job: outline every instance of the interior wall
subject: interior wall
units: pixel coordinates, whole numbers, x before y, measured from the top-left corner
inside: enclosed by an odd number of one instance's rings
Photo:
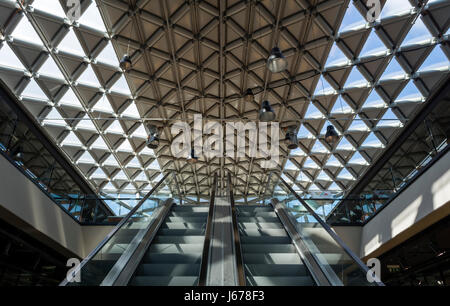
[[[68,257],[78,257],[83,258],[89,254],[103,239],[112,229],[112,226],[81,226],[68,215],[60,208],[32,182],[5,158],[0,155],[0,218],[30,235]]]
[[[447,153],[388,205],[363,227],[361,241],[361,249],[360,253],[361,257],[375,257],[394,247],[450,214],[450,153]]]

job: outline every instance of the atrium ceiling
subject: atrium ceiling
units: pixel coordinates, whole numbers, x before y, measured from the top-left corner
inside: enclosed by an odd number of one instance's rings
[[[48,0],[20,1],[0,0],[0,76],[61,150],[98,193],[106,194],[141,194],[151,189],[167,171],[175,171],[180,193],[190,197],[208,197],[216,171],[222,186],[226,185],[226,176],[231,173],[236,196],[259,197],[272,194],[277,184],[277,176],[270,173],[279,172],[300,194],[341,193],[349,191],[426,103],[435,90],[448,80],[450,69],[450,1],[382,0],[381,16],[373,22],[367,22],[368,10],[365,0],[273,0],[255,1],[233,0],[113,0],[81,1],[81,17],[73,22],[67,16],[69,0]],[[291,150],[281,141],[281,160],[272,170],[261,167],[266,158],[258,156],[211,158],[201,156],[197,164],[173,157],[170,147],[175,135],[171,134],[171,125],[178,120],[193,124],[194,114],[202,114],[204,121],[257,121],[263,100],[269,100],[283,129],[296,124],[298,131],[299,149]],[[273,46],[279,46],[290,65],[281,73],[271,73],[266,64]],[[161,144],[155,151],[146,147],[149,122],[160,128]],[[330,123],[338,131],[339,141],[331,146],[325,140],[325,134]],[[125,72],[118,65],[124,54],[131,54],[132,68]],[[254,102],[245,102],[243,96],[250,87],[255,93]]]

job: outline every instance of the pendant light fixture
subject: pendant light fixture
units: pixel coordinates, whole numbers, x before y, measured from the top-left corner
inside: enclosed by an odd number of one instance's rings
[[[296,134],[297,127],[296,126],[292,126],[288,128],[286,134],[285,142],[289,150],[293,150],[298,148],[298,142],[297,133]]]
[[[197,163],[199,159],[195,154],[195,150],[193,147],[191,150],[191,153],[188,159],[187,158],[187,162],[191,164],[195,164]]]
[[[24,160],[23,157],[23,149],[21,145],[19,145],[12,149],[10,155],[14,160],[18,162],[22,162],[22,164]]]
[[[127,72],[131,69],[132,65],[131,57],[127,54],[125,54],[121,60],[120,63],[120,67],[123,71]]]
[[[253,102],[255,98],[253,90],[249,88],[249,90],[248,88],[244,95],[244,101],[248,103],[249,103]]]
[[[160,140],[158,131],[157,127],[152,125],[148,127],[149,129],[150,134],[147,141],[147,147],[154,150],[158,148],[159,146]]]
[[[268,69],[273,73],[279,73],[287,69],[288,64],[287,60],[284,56],[280,49],[278,47],[274,47],[272,50],[267,62]]]
[[[264,101],[261,109],[259,113],[259,120],[263,122],[270,122],[275,120],[276,115],[274,111],[269,102],[268,100]]]
[[[325,139],[328,144],[332,145],[338,142],[339,138],[339,136],[335,129],[333,125],[329,125],[327,128],[327,133],[326,131]]]

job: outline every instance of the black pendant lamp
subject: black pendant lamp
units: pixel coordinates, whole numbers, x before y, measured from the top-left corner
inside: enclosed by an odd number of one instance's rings
[[[158,148],[160,143],[160,140],[157,128],[154,126],[149,126],[150,134],[147,141],[147,147],[154,150]]]
[[[249,90],[248,88],[244,95],[244,101],[248,103],[249,103],[253,102],[255,98],[254,95],[253,90],[249,88]]]
[[[131,57],[127,54],[125,54],[121,60],[120,63],[120,68],[124,71],[129,71],[131,69],[132,65]]]
[[[297,129],[296,126],[292,126],[294,127],[289,127],[287,132],[286,135],[285,142],[289,150],[293,150],[298,148],[298,140],[296,130]]]
[[[268,69],[273,73],[279,73],[287,69],[288,64],[287,60],[284,56],[280,49],[278,47],[274,47],[272,50],[267,62]]]
[[[331,145],[335,144],[339,140],[339,136],[334,127],[335,126],[330,125],[327,127],[327,131],[325,137],[326,142]]]
[[[261,109],[259,115],[259,120],[263,122],[269,122],[274,121],[276,116],[274,111],[269,102],[268,100],[264,101]]]
[[[195,154],[195,150],[193,147],[191,150],[191,153],[188,159],[187,158],[187,162],[191,164],[195,164],[197,163],[199,159]]]

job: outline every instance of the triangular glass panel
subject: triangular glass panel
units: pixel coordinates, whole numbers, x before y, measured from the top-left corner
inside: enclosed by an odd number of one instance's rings
[[[381,77],[381,80],[390,79],[390,78],[405,74],[405,72],[398,62],[394,56],[391,61],[388,65],[386,69],[383,73]]]
[[[336,149],[338,152],[339,150],[346,151],[356,151],[356,150],[352,144],[351,144],[344,136],[338,145]]]
[[[297,171],[299,170],[298,167],[289,160],[287,160],[284,170],[290,170]]]
[[[368,55],[375,54],[379,52],[387,50],[387,48],[380,39],[376,33],[372,30],[362,50],[361,51],[360,57],[363,57]]]
[[[44,125],[50,125],[67,126],[67,124],[60,114],[56,108],[52,108],[52,109],[48,115],[46,117],[44,121],[43,120]]]
[[[81,24],[89,26],[103,32],[107,32],[102,18],[95,2],[92,2],[90,5],[78,21]]]
[[[380,18],[384,18],[388,17],[393,16],[411,9],[412,8],[411,4],[409,0],[388,0],[384,6],[381,12]]]
[[[112,155],[109,155],[107,159],[103,162],[103,165],[108,166],[114,166],[119,167],[119,165],[115,157],[111,154]]]
[[[146,167],[147,170],[155,170],[160,171],[161,169],[157,160],[155,159],[151,164]]]
[[[88,164],[95,164],[96,162],[94,158],[92,156],[88,151],[85,151],[82,156],[78,159],[77,163]]]
[[[55,77],[59,79],[64,80],[64,77],[60,70],[54,61],[51,57],[49,57],[39,70],[40,75],[41,74],[50,76]]]
[[[65,146],[71,146],[82,147],[82,144],[78,137],[72,132],[70,132],[65,138],[62,142],[62,145]]]
[[[13,51],[9,46],[8,44],[4,43],[2,48],[0,50],[0,65],[25,70],[27,70],[23,65],[22,63],[17,57]]]
[[[421,66],[418,72],[430,70],[446,66],[448,67],[449,65],[449,61],[446,56],[443,52],[442,50],[443,49],[438,46],[436,46]]]
[[[346,88],[355,86],[360,84],[364,84],[368,82],[367,81],[364,77],[359,71],[355,65],[352,70],[346,82],[344,87]]]
[[[329,153],[329,150],[323,146],[321,142],[319,141],[317,141],[311,150],[312,153],[316,153],[325,154]]]
[[[120,134],[124,134],[124,131],[118,120],[115,120],[106,130],[107,133]]]
[[[48,100],[48,98],[40,87],[34,79],[31,79],[30,83],[28,85],[22,93],[22,96],[27,97],[35,98],[37,99]]]
[[[357,151],[352,157],[348,163],[350,164],[363,165],[369,165],[369,164],[365,158]]]
[[[129,107],[120,115],[122,115],[133,118],[140,118],[140,115],[137,108],[135,103],[134,102],[129,105]]]
[[[112,179],[117,180],[128,180],[128,178],[125,173],[121,170],[114,176],[114,178]]]
[[[122,152],[134,152],[134,151],[129,141],[126,139],[119,147],[117,150],[117,151]]]
[[[326,166],[333,167],[343,167],[343,166],[339,160],[333,155],[331,155],[331,156],[326,163]]]
[[[133,132],[132,137],[141,138],[145,139],[149,136],[148,135],[143,125],[142,124]]]
[[[121,93],[127,95],[131,95],[131,93],[127,82],[123,74],[122,75],[118,81],[111,87],[111,91]]]
[[[361,25],[366,24],[366,20],[365,19],[356,8],[353,3],[354,2],[350,2],[348,8],[346,12],[343,20],[340,27],[339,32],[343,32],[350,29],[357,27]]]
[[[415,86],[413,81],[409,81],[408,83],[397,98],[396,101],[402,100],[415,99],[419,98],[423,98],[423,96],[416,86]]]
[[[78,99],[72,90],[73,89],[69,89],[65,94],[60,100],[60,104],[65,105],[71,106],[75,106],[81,108],[82,108],[82,106]]]
[[[82,48],[77,37],[76,36],[71,27],[69,31],[69,32],[59,44],[58,47],[59,50],[62,50],[76,55],[85,56],[84,50]]]
[[[309,156],[303,165],[303,168],[314,169],[320,169],[320,166],[313,160],[312,160]]]
[[[432,36],[423,22],[421,18],[417,18],[414,24],[411,29],[408,33],[403,42],[401,46],[405,46],[407,45],[416,43],[430,39]]]
[[[85,115],[82,119],[78,120],[79,122],[76,126],[77,131],[79,129],[93,131],[97,131],[97,129],[88,115]]]
[[[339,172],[338,178],[340,179],[353,180],[355,179],[353,175],[345,168],[344,167],[340,173]]]
[[[335,90],[326,80],[323,76],[324,75],[321,75],[318,83],[317,84],[314,94],[315,95],[319,96],[322,95],[326,95],[334,92]]]
[[[379,139],[374,133],[370,133],[369,135],[364,141],[362,145],[362,147],[377,147],[382,148],[383,146],[382,142]]]
[[[14,30],[11,35],[15,38],[21,39],[32,43],[37,44],[43,45],[41,40],[39,36],[37,34],[35,30],[27,18],[22,18],[18,25],[17,26]]]
[[[304,116],[304,119],[315,119],[322,118],[324,117],[323,113],[318,110],[314,104],[310,103],[310,104],[307,111]]]
[[[96,60],[108,64],[115,66],[119,66],[119,62],[116,54],[110,41],[108,44],[98,56],[97,56]]]
[[[126,166],[128,168],[140,168],[142,167],[141,164],[136,156],[132,159],[132,160],[127,163]]]
[[[91,66],[90,64],[85,71],[83,73],[77,80],[77,82],[82,83],[100,88],[101,87],[100,83],[99,83],[96,75]]]
[[[109,149],[104,140],[102,137],[98,137],[97,139],[91,146],[92,149],[97,149],[104,150],[108,151]]]
[[[97,102],[93,108],[93,110],[99,111],[101,112],[114,113],[114,111],[111,105],[108,100],[106,95],[104,94],[102,98]]]
[[[90,179],[107,179],[107,176],[101,168],[97,168],[91,176]]]
[[[299,130],[298,135],[297,133],[298,138],[308,138],[312,139],[316,137],[315,136],[311,134],[311,132],[303,125],[302,125]]]
[[[398,118],[392,111],[390,108],[387,111],[378,123],[377,126],[378,127],[391,127],[395,128],[396,127],[400,127],[401,123]]]
[[[348,61],[348,59],[340,49],[337,45],[338,44],[334,43],[332,49],[331,49],[325,65],[325,67],[333,66]]]
[[[66,15],[60,4],[61,3],[57,0],[37,0],[32,3],[32,5],[34,8],[45,12],[59,17],[66,18]]]

